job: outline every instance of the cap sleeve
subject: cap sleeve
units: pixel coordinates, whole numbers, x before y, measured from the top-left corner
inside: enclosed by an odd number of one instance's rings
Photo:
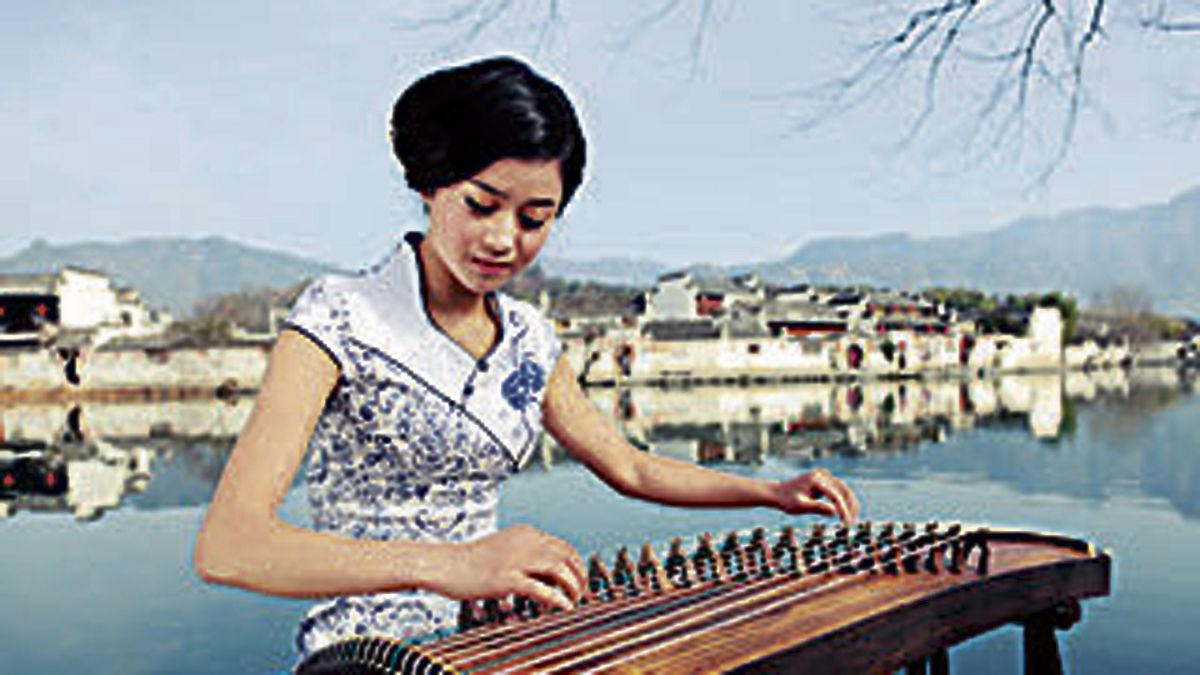
[[[520,314],[521,319],[528,328],[527,331],[520,331],[525,335],[524,344],[522,351],[531,354],[533,358],[544,370],[547,376],[553,371],[562,352],[562,343],[552,323],[536,309],[527,303],[521,302],[514,302],[516,312]]]
[[[284,325],[284,329],[294,330],[322,349],[340,369],[346,361],[343,343],[349,327],[344,299],[332,286],[328,277],[321,277],[310,284],[296,300]]]

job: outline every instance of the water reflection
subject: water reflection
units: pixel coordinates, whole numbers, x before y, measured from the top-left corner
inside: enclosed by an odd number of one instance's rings
[[[206,504],[223,467],[224,461],[251,407],[252,399],[190,401],[21,405],[0,409],[0,518],[12,518],[20,512],[65,512],[82,521],[94,521],[112,509],[128,504],[143,508]]]
[[[1001,378],[996,380],[855,383],[747,388],[643,389],[595,391],[594,400],[614,417],[633,443],[652,451],[702,463],[761,464],[773,456],[809,463],[828,455],[877,460],[857,462],[855,472],[898,481],[931,471],[969,481],[988,478],[1021,492],[1062,495],[1098,502],[1132,490],[1140,496],[1164,499],[1186,517],[1200,517],[1200,454],[1194,439],[1200,436],[1200,416],[1190,409],[1174,414],[1184,397],[1192,395],[1193,382],[1170,369]],[[971,451],[941,452],[933,449],[955,435],[962,435]],[[542,458],[546,466],[567,459],[563,450],[546,442]],[[1014,434],[1036,439],[1041,443],[1013,443]],[[902,458],[922,448],[923,457]]]
[[[1191,383],[1181,379],[1177,370],[1073,373],[1066,377],[1041,375],[982,380],[915,381],[714,388],[648,388],[593,391],[593,400],[616,420],[635,444],[700,462],[760,463],[764,456],[834,452],[851,455],[877,451],[912,449],[924,442],[942,442],[952,433],[983,426],[1019,426],[1036,438],[1055,441],[1075,435],[1076,406],[1103,403],[1126,410],[1125,419],[1135,426],[1141,424],[1149,411],[1142,402],[1151,398],[1168,407],[1182,394],[1190,391]],[[560,458],[552,454],[545,458],[551,462]]]
[[[770,456],[806,463],[830,454],[851,458],[902,456],[981,429],[1022,433],[1044,441],[1047,449],[1067,442],[1078,450],[1038,460],[1038,470],[1031,475],[1018,452],[951,452],[936,457],[936,471],[969,479],[983,477],[1012,485],[1017,489],[1101,500],[1135,482],[1146,495],[1163,498],[1188,517],[1200,516],[1200,457],[1192,440],[1200,430],[1200,415],[1161,416],[1192,392],[1192,383],[1171,369],[969,380],[837,383],[753,387],[604,389],[590,392],[595,403],[616,421],[635,446],[700,463],[760,465]],[[204,505],[212,493],[226,458],[253,404],[251,398],[224,400],[15,406],[0,410],[0,518],[11,518],[19,512],[66,512],[85,522],[119,506],[146,509]],[[929,470],[930,456],[919,461],[865,463],[863,471],[890,479]],[[568,460],[562,448],[544,440],[539,461],[546,468]],[[1080,407],[1096,408],[1083,429],[1078,424]],[[995,434],[980,434],[972,443],[982,446],[995,441]]]

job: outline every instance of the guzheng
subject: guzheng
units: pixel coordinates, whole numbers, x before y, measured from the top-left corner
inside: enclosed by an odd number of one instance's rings
[[[785,526],[776,538],[760,528],[716,539],[702,534],[689,552],[677,538],[661,556],[647,543],[636,557],[623,547],[610,568],[595,554],[590,560],[589,588],[575,611],[549,611],[523,598],[463,602],[459,631],[404,643],[386,638],[359,638],[335,644],[312,655],[297,672],[307,675],[322,673],[670,672],[759,671],[882,673],[931,659],[935,671],[948,669],[945,648],[1009,622],[1026,624],[1026,665],[1050,658],[1049,672],[1055,672],[1058,647],[1052,632],[1078,620],[1079,600],[1109,594],[1111,557],[1086,542],[1057,535],[942,524],[862,523],[852,528],[815,525],[807,535]]]

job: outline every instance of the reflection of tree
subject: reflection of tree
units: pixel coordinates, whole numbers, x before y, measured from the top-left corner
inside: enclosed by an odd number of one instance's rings
[[[1129,445],[1131,449],[1137,445],[1145,434],[1147,418],[1176,405],[1179,401],[1180,393],[1177,389],[1152,387],[1135,387],[1130,389],[1128,395],[1123,397],[1112,396],[1102,397],[1096,401],[1097,408],[1104,413],[1089,417],[1089,432],[1095,436],[1112,438]]]
[[[1141,466],[1141,479],[1147,493],[1164,496],[1171,504],[1189,517],[1200,517],[1200,451],[1195,440],[1200,437],[1200,411],[1193,400],[1182,410],[1177,408],[1168,413],[1151,418],[1158,424],[1153,442],[1146,444],[1145,456]]]
[[[1028,426],[1027,416],[1025,414],[1008,410],[1003,408],[998,408],[992,414],[976,417],[976,427],[997,430],[1004,429],[1025,430]]]
[[[1062,402],[1062,419],[1059,428],[1059,433],[1048,440],[1056,444],[1061,442],[1074,440],[1078,426],[1078,403],[1065,395]]]
[[[233,444],[233,440],[219,441],[177,438],[159,439],[156,445],[157,456],[154,479],[145,491],[130,500],[135,507],[145,509],[169,508],[180,506],[198,506],[208,502],[217,484]]]

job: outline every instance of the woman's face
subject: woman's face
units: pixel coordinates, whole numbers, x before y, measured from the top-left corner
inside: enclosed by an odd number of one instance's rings
[[[422,197],[428,208],[429,225],[425,251],[432,254],[427,262],[427,272],[446,273],[464,290],[474,294],[483,294],[497,289],[528,266],[535,258],[547,240],[562,194],[559,161],[553,160],[500,159],[467,180],[441,188]]]

